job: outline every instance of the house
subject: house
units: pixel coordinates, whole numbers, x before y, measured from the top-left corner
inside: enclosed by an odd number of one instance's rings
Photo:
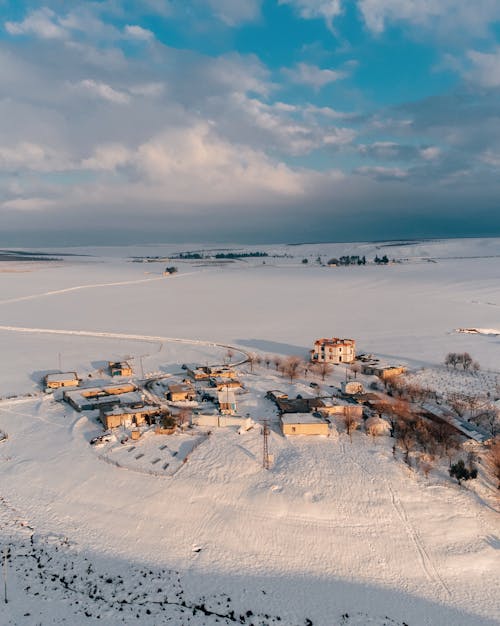
[[[210,377],[222,378],[229,379],[237,379],[237,374],[235,370],[229,366],[208,366],[203,368],[206,373]]]
[[[120,376],[129,377],[133,375],[133,371],[131,365],[126,361],[122,361],[118,362],[109,362],[109,372],[111,376]]]
[[[348,413],[355,419],[361,420],[363,415],[363,406],[353,401],[344,400],[337,398],[330,400],[323,400],[323,406],[318,408],[316,411],[324,417],[334,415],[346,416]]]
[[[329,433],[329,425],[323,418],[315,416],[309,413],[291,413],[282,415],[280,419],[280,423],[283,435],[320,435],[327,436]]]
[[[60,373],[47,374],[44,378],[44,383],[46,391],[50,390],[57,389],[65,387],[78,387],[81,382],[76,372],[64,372],[66,373],[58,372]]]
[[[210,378],[210,374],[205,371],[205,368],[199,367],[195,368],[191,368],[187,367],[186,370],[187,375],[191,378],[196,381],[203,380],[207,380]]]
[[[187,375],[191,377],[194,380],[207,380],[211,378],[237,379],[237,372],[232,368],[228,366],[220,365],[222,366],[207,366],[192,368],[186,368]]]
[[[287,399],[288,395],[285,393],[278,390],[270,390],[266,393],[265,397],[270,400],[276,403],[277,399]]]
[[[366,375],[374,375],[378,377],[382,380],[386,380],[407,373],[407,367],[400,365],[395,366],[381,363],[377,360],[362,363],[361,368],[361,372]]]
[[[152,405],[146,405],[141,407],[137,407],[115,406],[111,408],[101,408],[99,418],[106,430],[120,426],[125,426],[130,425],[139,426],[145,423],[150,423],[151,419],[161,413],[160,407]]]
[[[234,415],[237,411],[237,407],[234,390],[227,388],[217,393],[217,398],[219,409],[222,414],[227,414]]]
[[[220,391],[226,388],[233,389],[237,389],[242,388],[242,384],[239,380],[235,379],[228,379],[224,378],[214,377],[209,380],[210,386],[215,388]]]
[[[314,411],[324,406],[324,402],[318,398],[298,398],[294,399],[286,397],[288,398],[277,398],[275,402],[278,408],[279,414],[294,413],[306,413]]]
[[[191,401],[195,399],[196,393],[191,384],[168,384],[168,390],[165,395],[169,401],[176,402]]]
[[[355,340],[351,339],[343,339],[335,338],[322,338],[315,341],[313,350],[311,352],[311,361],[317,363],[324,362],[336,364],[341,363],[352,363],[355,359]]]
[[[71,405],[77,411],[83,411],[92,410],[106,406],[110,407],[118,404],[130,406],[143,403],[141,394],[136,391],[136,387],[131,383],[124,384],[108,385],[104,387],[84,388],[72,391],[67,391],[63,392],[63,399]]]

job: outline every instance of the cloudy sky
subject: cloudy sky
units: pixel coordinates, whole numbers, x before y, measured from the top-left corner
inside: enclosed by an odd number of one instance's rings
[[[2,246],[179,241],[293,242],[500,234],[500,0],[191,0],[0,0],[0,242]]]

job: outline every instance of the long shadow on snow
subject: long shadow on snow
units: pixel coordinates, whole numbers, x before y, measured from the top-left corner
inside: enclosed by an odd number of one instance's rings
[[[203,545],[193,551],[188,571],[123,560],[80,550],[64,537],[40,537],[23,528],[24,536],[10,536],[10,529],[0,524],[0,535],[8,556],[6,568],[9,574],[9,603],[2,608],[2,615],[12,623],[35,624],[56,616],[61,624],[102,624],[103,617],[107,625],[128,624],[161,624],[169,622],[205,626],[240,624],[266,626],[449,626],[498,626],[497,621],[436,603],[401,591],[326,577],[320,578],[297,573],[281,573],[261,575],[223,574],[210,569],[210,563],[197,567],[197,561],[203,554]],[[245,563],[240,563],[240,571],[245,569]]]
[[[266,340],[264,339],[234,339],[235,343],[245,347],[251,348],[265,352],[288,355],[292,355],[307,356],[309,350],[307,347]]]

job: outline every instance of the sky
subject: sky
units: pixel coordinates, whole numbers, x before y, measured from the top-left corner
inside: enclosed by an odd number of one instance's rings
[[[500,235],[500,0],[45,0],[0,0],[0,246],[70,245],[200,241],[255,243],[365,240]]]

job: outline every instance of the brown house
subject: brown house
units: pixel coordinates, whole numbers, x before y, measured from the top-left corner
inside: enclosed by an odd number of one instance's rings
[[[171,384],[168,386],[168,390],[166,394],[167,399],[174,402],[185,401],[190,401],[196,399],[196,392],[191,385],[185,384]]]
[[[45,389],[48,390],[57,389],[65,387],[77,387],[81,382],[76,372],[69,372],[63,373],[59,373],[49,374],[44,377],[44,381]]]
[[[108,409],[101,409],[99,418],[105,429],[109,429],[125,425],[130,425],[139,426],[150,421],[155,416],[161,413],[160,407],[151,405],[137,408],[118,406]]]

